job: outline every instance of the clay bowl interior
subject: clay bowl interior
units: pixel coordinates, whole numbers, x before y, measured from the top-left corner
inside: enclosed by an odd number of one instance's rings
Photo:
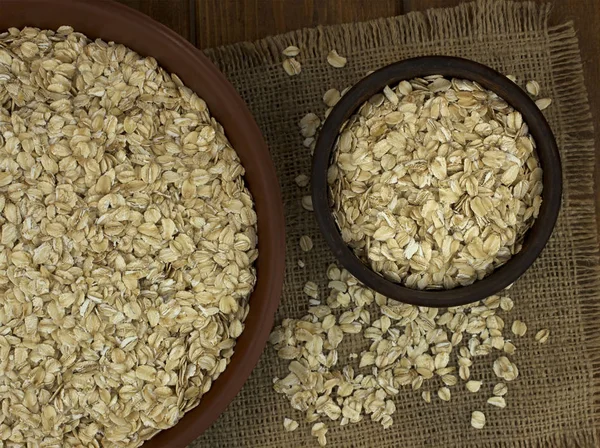
[[[213,384],[209,392],[204,395],[199,406],[185,414],[178,424],[169,430],[162,431],[142,446],[147,447],[185,447],[213,423],[239,391],[255,366],[265,346],[279,301],[283,282],[285,243],[283,209],[280,191],[274,168],[265,142],[254,120],[242,99],[215,66],[199,51],[176,33],[139,12],[112,1],[64,0],[0,0],[0,33],[10,27],[30,26],[45,29],[56,29],[62,25],[68,25],[90,37],[121,43],[145,56],[153,56],[166,70],[178,74],[185,84],[206,101],[213,116],[222,124],[231,143],[238,153],[246,172],[245,179],[254,199],[258,220],[258,236],[257,283],[250,299],[250,309],[244,332],[238,339],[234,354],[228,367]]]
[[[364,284],[387,297],[403,302],[423,306],[437,307],[462,305],[483,299],[500,291],[518,279],[538,257],[551,235],[560,209],[562,185],[561,163],[555,139],[549,126],[542,113],[528,95],[509,79],[492,69],[476,62],[460,58],[440,56],[432,56],[404,60],[387,66],[362,79],[344,95],[331,112],[321,129],[314,153],[312,173],[312,196],[314,212],[322,234],[337,260],[351,273]],[[365,101],[388,85],[394,86],[403,80],[408,80],[429,75],[440,75],[471,80],[496,93],[522,114],[537,145],[537,152],[543,172],[542,204],[539,215],[531,229],[525,235],[522,250],[502,266],[483,279],[470,285],[447,290],[415,290],[388,280],[372,270],[356,256],[343,240],[332,214],[328,196],[327,171],[331,161],[336,141],[343,123],[354,114]]]

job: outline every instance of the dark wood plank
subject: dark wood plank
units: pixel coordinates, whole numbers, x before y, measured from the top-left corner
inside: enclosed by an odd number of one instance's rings
[[[195,4],[194,0],[116,0],[121,3],[138,10],[146,14],[152,18],[164,24],[195,44],[195,21],[190,19],[195,17]]]
[[[462,2],[459,0],[403,0],[403,7],[405,12],[416,11],[421,11],[432,8],[447,7],[455,6]]]
[[[197,0],[197,45],[202,48],[212,47],[242,41],[253,41],[273,34],[277,34],[301,28],[357,21],[363,21],[382,17],[402,14],[402,0],[234,0]]]

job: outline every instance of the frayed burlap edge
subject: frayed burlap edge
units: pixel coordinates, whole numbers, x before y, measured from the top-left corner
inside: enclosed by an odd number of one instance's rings
[[[552,66],[552,75],[559,87],[551,94],[565,106],[558,112],[566,130],[563,136],[563,163],[577,164],[580,169],[576,172],[572,171],[562,174],[570,177],[571,188],[563,193],[563,203],[575,208],[578,212],[569,214],[570,230],[574,243],[574,247],[582,257],[582,261],[577,264],[577,278],[585,287],[581,301],[583,345],[587,348],[584,351],[589,367],[590,382],[592,386],[592,399],[595,438],[592,442],[597,447],[600,439],[600,429],[597,424],[600,413],[600,298],[596,293],[600,285],[600,265],[595,200],[596,193],[594,175],[595,154],[594,127],[583,76],[583,66],[580,53],[572,49],[579,44],[573,25],[570,21],[566,24],[548,28]],[[580,441],[572,440],[579,446],[589,446]],[[566,446],[562,443],[556,446]]]
[[[532,2],[518,2],[498,0],[481,0],[477,2],[466,3],[454,8],[434,9],[423,12],[413,12],[406,15],[363,22],[298,30],[276,36],[269,37],[252,43],[246,42],[205,50],[205,54],[225,72],[244,70],[268,64],[281,63],[281,53],[289,44],[301,47],[303,58],[318,57],[323,52],[334,48],[342,55],[358,47],[364,51],[389,46],[419,44],[425,42],[434,43],[439,40],[476,39],[481,35],[494,33],[499,36],[507,34],[528,35],[546,28],[551,5],[547,4],[537,5]],[[479,14],[480,6],[494,13]],[[497,20],[490,20],[492,16]]]

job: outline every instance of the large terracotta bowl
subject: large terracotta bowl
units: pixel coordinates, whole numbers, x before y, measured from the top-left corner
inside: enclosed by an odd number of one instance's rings
[[[204,55],[187,41],[163,25],[134,10],[109,0],[0,0],[0,33],[8,28],[30,26],[45,29],[56,29],[62,25],[68,25],[90,37],[121,43],[143,55],[152,56],[169,72],[177,73],[186,85],[206,101],[212,114],[224,127],[227,137],[237,152],[246,171],[245,179],[254,199],[258,220],[258,236],[257,283],[250,299],[250,309],[244,331],[237,341],[234,354],[229,365],[204,396],[198,406],[186,414],[175,427],[161,432],[144,444],[144,448],[159,447],[185,447],[214,422],[240,390],[258,361],[268,338],[279,301],[283,282],[285,237],[282,199],[274,167],[264,140],[246,105],[228,81]]]

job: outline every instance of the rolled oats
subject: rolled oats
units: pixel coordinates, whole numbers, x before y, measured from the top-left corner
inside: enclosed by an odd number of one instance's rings
[[[495,374],[506,381],[512,381],[517,377],[519,373],[518,369],[515,364],[510,361],[507,357],[501,355],[495,362],[494,360],[493,369]]]
[[[535,102],[539,109],[543,111],[551,105],[552,101],[550,98],[543,98],[536,101]]]
[[[289,76],[293,76],[298,75],[301,71],[301,64],[295,58],[291,57],[284,60],[282,64],[285,71]]]
[[[337,421],[342,425],[359,422],[366,414],[386,428],[392,425],[395,406],[392,399],[399,394],[401,386],[417,391],[428,381],[439,377],[444,385],[436,391],[442,402],[451,400],[451,390],[458,382],[457,376],[467,382],[466,389],[472,392],[480,391],[482,381],[469,380],[471,366],[477,358],[505,348],[492,342],[492,338],[503,338],[504,321],[496,312],[502,312],[501,304],[503,296],[494,296],[471,305],[440,310],[403,304],[375,293],[362,285],[347,271],[332,264],[327,269],[329,295],[319,300],[319,286],[314,281],[307,282],[304,291],[310,298],[308,314],[299,320],[286,319],[273,331],[270,340],[280,358],[288,362],[289,375],[273,380],[276,392],[286,395],[293,407],[305,414],[305,421],[315,424],[325,419]],[[495,374],[512,381],[518,374],[516,366],[505,356],[500,356],[494,364]],[[345,351],[345,340],[359,336],[370,342],[370,346],[359,354],[351,353],[342,360],[340,353]],[[454,363],[452,339],[457,342],[458,363]],[[431,391],[421,391],[424,402],[431,403]],[[491,405],[501,406],[500,400],[490,400]],[[462,334],[469,335],[463,341]]]
[[[282,53],[284,55],[288,57],[293,57],[297,56],[300,52],[300,50],[298,47],[294,46],[289,46],[283,50]]]
[[[315,299],[319,298],[318,297],[318,286],[315,282],[309,281],[307,282],[306,282],[303,290],[306,295]]]
[[[487,403],[493,406],[501,408],[505,408],[506,404],[505,399],[501,396],[492,396],[494,397],[490,397],[487,401]]]
[[[515,320],[512,325],[511,329],[512,333],[516,335],[521,337],[524,336],[527,330],[527,325],[523,322],[519,320]]]
[[[306,138],[314,137],[321,122],[317,115],[313,113],[308,113],[300,120],[299,125],[301,132],[302,136]]]
[[[429,391],[423,391],[422,393],[422,397],[425,402],[427,403],[431,403],[431,392]]]
[[[66,26],[54,31],[25,28],[0,34],[0,229],[0,293],[2,300],[0,323],[17,337],[0,336],[0,352],[4,353],[0,378],[11,387],[0,392],[0,400],[13,410],[25,404],[27,411],[2,414],[3,439],[10,446],[90,446],[137,447],[161,430],[174,426],[185,412],[196,406],[227,366],[248,311],[248,297],[255,284],[256,217],[251,196],[243,181],[244,168],[219,123],[212,118],[205,102],[150,57],[142,57],[123,45],[90,39]]]
[[[332,88],[327,91],[323,96],[323,102],[329,107],[333,107],[339,101],[341,97],[340,92],[336,89]]]
[[[471,419],[471,423],[472,427],[478,429],[482,429],[485,425],[486,421],[485,414],[480,411],[473,411],[472,414]]]
[[[303,174],[299,174],[295,179],[295,183],[300,187],[305,187],[309,184],[310,180],[310,179],[307,175]]]
[[[313,247],[313,243],[312,239],[308,236],[307,235],[303,235],[300,239],[299,244],[301,248],[304,252],[309,252]]]
[[[506,384],[501,382],[502,383],[498,383],[494,386],[493,393],[494,395],[499,396],[505,396],[508,391]]]
[[[344,57],[340,56],[336,50],[331,50],[327,57],[327,62],[332,66],[336,68],[342,68],[346,65],[347,61],[348,60]]]
[[[311,430],[311,435],[315,437],[317,437],[318,442],[320,446],[325,446],[327,442],[326,441],[326,434],[328,430],[326,425],[321,422],[319,422],[314,424]]]
[[[328,174],[334,216],[344,241],[375,271],[390,280],[418,289],[447,289],[472,283],[486,276],[520,251],[522,238],[537,216],[541,205],[542,173],[535,151],[535,144],[521,115],[494,93],[471,81],[431,76],[386,87],[382,93],[374,95],[346,123],[337,141],[333,161]]]
[[[443,387],[439,389],[437,393],[439,398],[444,401],[450,401],[451,397],[451,393],[448,387]]]
[[[469,380],[471,381],[467,381],[466,386],[467,390],[474,393],[478,392],[480,390],[482,383],[482,381],[481,381]]]
[[[533,96],[538,96],[540,92],[540,86],[538,82],[534,80],[527,82],[526,87],[527,92]]]
[[[287,432],[291,432],[295,431],[298,427],[299,426],[298,422],[292,419],[290,419],[286,417],[283,424],[284,428]]]
[[[308,195],[304,196],[303,196],[301,201],[302,207],[306,210],[311,211],[315,210],[313,208],[312,197]]]
[[[542,329],[536,333],[535,338],[536,342],[542,344],[546,343],[549,337],[550,333],[551,332],[547,329]]]

